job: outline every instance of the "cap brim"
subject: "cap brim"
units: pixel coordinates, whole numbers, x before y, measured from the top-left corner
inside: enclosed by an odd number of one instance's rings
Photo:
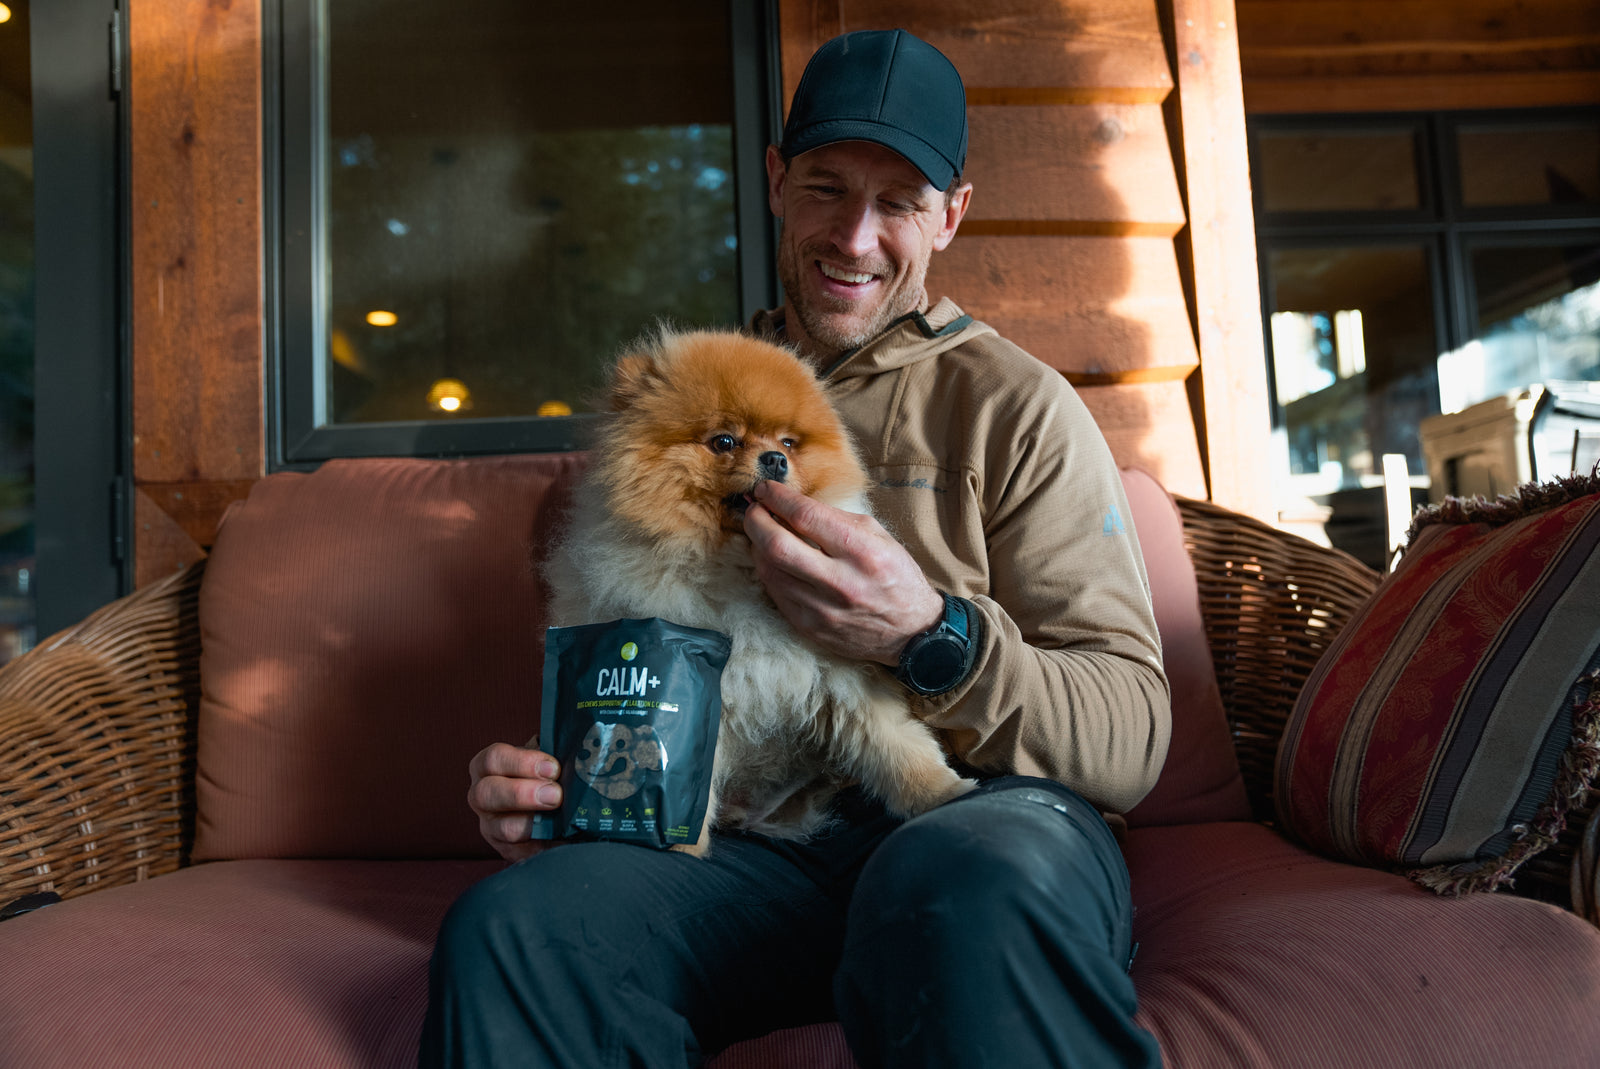
[[[787,159],[836,143],[855,140],[873,142],[895,151],[919,170],[931,185],[942,192],[949,187],[956,173],[953,163],[925,141],[899,128],[868,120],[851,119],[828,121],[814,124],[787,137],[780,147]]]

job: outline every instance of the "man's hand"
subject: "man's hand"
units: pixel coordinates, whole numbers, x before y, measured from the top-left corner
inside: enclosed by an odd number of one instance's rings
[[[516,861],[539,852],[553,843],[530,840],[532,813],[554,809],[560,805],[562,792],[558,782],[559,766],[555,759],[537,750],[496,742],[476,754],[469,764],[471,783],[468,794],[468,804],[477,815],[482,836],[507,861]]]
[[[804,496],[784,484],[764,480],[755,489],[756,503],[746,511],[744,525],[753,547],[758,575],[779,610],[798,630],[828,650],[843,656],[895,666],[908,639],[934,626],[943,612],[943,601],[908,552],[872,517],[845,512]]]

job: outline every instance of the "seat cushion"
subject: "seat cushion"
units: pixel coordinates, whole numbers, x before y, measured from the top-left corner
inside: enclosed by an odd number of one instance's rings
[[[1318,858],[1258,824],[1229,823],[1134,829],[1126,848],[1135,888],[1139,1020],[1159,1038],[1166,1064],[1191,1069],[1383,1069],[1398,1065],[1572,1069],[1600,1064],[1600,931],[1554,907],[1501,894],[1442,900],[1398,876]],[[0,959],[18,966],[0,970],[0,1048],[13,1063],[41,1069],[237,1065],[412,1066],[426,998],[426,967],[437,925],[454,897],[501,865],[492,861],[221,861],[74,899],[0,924]],[[852,1063],[837,1024],[788,1029],[735,1045],[711,1060],[711,1069],[851,1069]]]
[[[1139,1019],[1161,1042],[1166,1063],[1188,1069],[1389,1069],[1395,1066],[1499,1067],[1512,1065],[1567,1069],[1600,1065],[1600,930],[1556,906],[1499,893],[1443,899],[1398,875],[1320,858],[1261,825],[1238,823],[1134,830],[1125,844],[1136,902],[1134,977],[1140,1001]]]
[[[47,1069],[183,1069],[216,1066],[413,1066],[426,998],[426,969],[438,924],[448,906],[466,887],[501,867],[499,861],[234,861],[201,865],[152,880],[98,891],[0,924],[0,1050],[4,1064]]]
[[[209,563],[199,605],[202,645],[195,857],[202,860],[271,857],[400,858],[492,856],[465,801],[468,760],[491,741],[524,743],[537,732],[544,628],[543,595],[535,563],[579,463],[574,454],[441,460],[375,459],[329,462],[314,473],[281,472],[262,479],[224,521]]]

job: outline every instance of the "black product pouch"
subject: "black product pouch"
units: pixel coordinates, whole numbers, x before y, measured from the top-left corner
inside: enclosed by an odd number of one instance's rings
[[[650,618],[547,629],[540,725],[540,748],[560,761],[563,802],[558,810],[533,816],[532,839],[583,837],[644,843],[658,848],[696,843],[706,816],[721,709],[720,679],[732,646],[728,635]]]

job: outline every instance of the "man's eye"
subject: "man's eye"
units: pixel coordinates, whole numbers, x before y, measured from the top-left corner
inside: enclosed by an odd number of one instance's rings
[[[713,452],[721,454],[732,452],[738,445],[738,441],[730,434],[719,434],[710,439],[708,446]]]

